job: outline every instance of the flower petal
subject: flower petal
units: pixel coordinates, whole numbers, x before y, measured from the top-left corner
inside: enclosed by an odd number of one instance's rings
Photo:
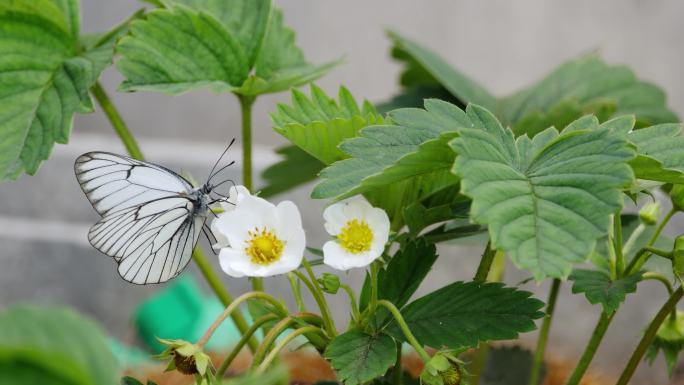
[[[367,266],[382,254],[382,250],[371,250],[357,254],[350,253],[334,241],[327,241],[323,247],[324,259],[323,263],[337,270],[347,270],[353,268],[358,268]]]

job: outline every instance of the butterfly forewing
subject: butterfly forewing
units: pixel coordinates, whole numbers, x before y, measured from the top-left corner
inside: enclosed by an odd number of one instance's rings
[[[160,198],[176,196],[189,193],[192,189],[191,185],[179,175],[160,166],[123,156],[102,152],[92,152],[81,155],[75,162],[75,173],[79,183],[96,211],[101,215],[146,203]]]
[[[102,218],[90,230],[88,236],[90,243],[100,251],[114,258],[119,265],[119,274],[127,281],[138,284],[158,283],[167,281],[179,274],[189,261],[206,217],[198,214],[196,204],[188,195],[192,190],[191,184],[175,173],[160,166],[108,153],[95,152],[85,154],[78,158],[75,165],[76,176],[88,198]]]

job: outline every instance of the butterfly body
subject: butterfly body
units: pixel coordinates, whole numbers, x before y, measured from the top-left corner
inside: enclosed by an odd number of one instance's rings
[[[127,281],[138,284],[145,284],[166,282],[179,274],[191,259],[192,252],[207,218],[212,200],[210,196],[213,186],[208,182],[196,188],[187,180],[173,171],[158,165],[106,152],[89,152],[77,158],[74,166],[77,180],[93,207],[102,217],[90,230],[88,236],[91,245],[117,262],[119,275]]]

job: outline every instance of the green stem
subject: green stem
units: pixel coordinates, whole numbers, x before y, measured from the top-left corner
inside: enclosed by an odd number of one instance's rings
[[[231,294],[221,282],[218,276],[211,266],[205,255],[199,247],[195,247],[192,256],[200,271],[211,288],[224,306],[229,306],[233,301]],[[234,323],[243,336],[249,329],[247,322],[241,312],[234,312],[231,316]],[[258,347],[258,343],[255,338],[250,338],[248,343],[251,351],[254,352]]]
[[[657,240],[663,230],[677,211],[677,209],[673,208],[667,214],[658,226],[655,231],[645,247],[639,250],[635,256],[630,262],[626,269],[625,275],[633,274],[641,269],[641,268],[651,255],[649,249]]]
[[[614,247],[616,258],[616,271],[617,277],[622,277],[625,271],[625,262],[623,250],[623,240],[621,216],[620,214],[614,214],[613,217],[613,228],[614,238],[613,236],[614,243],[613,247]]]
[[[627,364],[616,384],[617,385],[626,385],[631,378],[653,340],[660,326],[671,312],[675,309],[677,304],[684,294],[684,288],[680,286],[669,298],[656,315],[649,325]]]
[[[488,242],[482,255],[482,257],[476,273],[474,277],[475,281],[484,281],[486,280],[493,261],[496,254],[496,250],[491,247],[491,242],[492,241]]]
[[[287,309],[273,297],[263,292],[248,292],[235,299],[216,319],[201,338],[196,344],[197,346],[202,347],[207,343],[215,331],[223,322],[230,315],[237,309],[239,305],[248,300],[257,298],[266,300],[272,304],[279,311],[279,315],[283,317],[287,315]]]
[[[306,310],[304,302],[302,298],[301,292],[301,288],[296,276],[290,271],[287,275],[288,280],[290,284],[296,303],[299,312],[305,312]]]
[[[396,351],[397,349],[396,355],[397,355],[394,368],[393,375],[393,385],[402,385],[403,380],[403,376],[402,361],[403,355],[402,351],[403,345],[401,342],[396,342]]]
[[[291,327],[303,321],[318,327],[321,327],[321,318],[314,314],[306,313],[299,313],[295,315],[286,317],[273,326],[266,335],[262,343],[256,351],[253,358],[252,367],[255,368],[261,363],[268,352],[271,346],[276,340],[280,334]],[[311,334],[307,336],[314,346],[320,351],[326,346],[325,339],[325,336],[320,339],[311,338]],[[302,325],[303,328],[310,325]]]
[[[241,350],[247,342],[258,330],[262,325],[273,320],[278,319],[278,315],[271,313],[261,317],[255,321],[250,327],[248,331],[244,334],[228,356],[225,359],[220,366],[217,371],[215,377],[219,379],[223,378],[227,369],[228,369],[235,358],[237,357]]]
[[[137,142],[129,130],[120,114],[99,82],[96,82],[91,88],[92,93],[100,105],[115,131],[123,143],[130,156],[139,160],[143,160],[144,157]]]
[[[390,302],[386,300],[379,300],[377,304],[384,307],[394,316],[395,320],[405,336],[407,341],[413,347],[424,362],[427,363],[430,359],[429,355],[415,337],[408,326],[400,312],[395,305]]]
[[[636,228],[630,235],[626,242],[624,244],[623,249],[623,253],[627,256],[634,246],[636,242],[646,228],[647,227],[643,224],[645,223],[640,223]]]
[[[645,272],[643,275],[643,279],[646,280],[655,280],[660,282],[665,286],[667,290],[669,295],[673,294],[674,289],[669,279],[662,274],[654,272]]]
[[[313,283],[300,272],[296,270],[292,272],[305,284],[312,295],[318,306],[320,310],[326,330],[331,337],[333,337],[337,334],[336,329],[328,308],[327,303],[320,290],[315,283]]]
[[[371,290],[367,316],[368,316],[367,320],[369,321],[374,318],[375,313],[378,305],[378,266],[376,262],[372,262],[370,266],[370,278]]]
[[[678,210],[674,207],[666,214],[666,215],[656,229],[656,230],[652,236],[647,244],[649,246],[654,245],[662,231],[663,231],[665,227],[669,222],[672,217],[676,214]]]
[[[287,335],[279,342],[276,345],[258,366],[255,373],[263,373],[283,349],[295,338],[301,335],[306,334],[311,334],[315,333],[319,334],[324,337],[325,337],[324,331],[318,327],[314,326],[306,326],[295,330]]]
[[[356,296],[353,290],[349,285],[345,284],[341,284],[340,287],[341,288],[346,292],[350,300],[350,305],[352,310],[352,314],[355,321],[360,321],[361,317],[357,303],[356,298]]]
[[[612,320],[615,313],[609,314],[605,312],[602,312],[599,320],[593,332],[590,340],[585,349],[581,358],[567,382],[566,385],[578,385],[592,360],[601,341],[604,336],[606,331]]]
[[[130,156],[139,160],[144,160],[144,156],[137,143],[114,104],[111,101],[99,82],[96,82],[91,91],[102,108],[115,131],[120,138]],[[222,302],[224,306],[228,306],[232,301],[232,297],[226,287],[221,284],[219,279],[198,246],[193,251],[193,258],[210,286],[217,296]],[[231,317],[239,331],[243,334],[248,330],[247,323],[241,313],[236,313]],[[249,344],[250,350],[255,351],[258,346],[256,339],[250,339]]]
[[[242,184],[251,192],[253,192],[252,150],[252,108],[255,101],[255,97],[236,94],[240,105],[241,117],[242,160]],[[252,277],[250,280],[254,291],[264,291],[263,280],[261,277]]]
[[[561,283],[561,279],[554,279],[552,285],[547,304],[546,312],[538,339],[529,381],[529,385],[537,385],[539,381],[539,377],[541,372],[541,368],[544,360],[546,346],[550,328]]]
[[[337,335],[337,331],[334,320],[332,317],[328,304],[325,298],[325,294],[321,288],[317,279],[307,259],[303,259],[302,264],[310,278],[313,289],[318,293],[319,301],[320,299],[321,312],[325,314],[324,319],[326,323],[326,330],[331,337],[335,337]]]

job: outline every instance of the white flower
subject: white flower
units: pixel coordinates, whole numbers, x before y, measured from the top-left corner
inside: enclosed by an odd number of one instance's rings
[[[242,200],[243,197],[251,195],[247,188],[241,185],[236,186],[231,186],[227,200],[219,202],[219,205],[223,212],[228,212],[233,211],[238,202]],[[212,233],[216,239],[216,243],[212,246],[215,250],[229,246],[228,240],[216,227],[217,220],[211,222],[210,228]]]
[[[302,227],[300,213],[294,203],[287,201],[281,202],[276,206],[260,197],[245,195],[239,198],[233,210],[223,213],[213,223],[217,233],[227,238],[229,246],[222,248],[219,255],[220,265],[226,274],[236,277],[248,276],[253,277],[266,277],[285,273],[298,268],[302,260],[305,246],[305,235]]]
[[[390,225],[388,215],[381,209],[372,207],[369,203],[362,199],[356,199],[348,201],[337,203],[327,207],[323,214],[325,221],[325,230],[337,239],[326,242],[323,247],[324,263],[333,268],[340,270],[346,270],[357,267],[365,267],[382,255],[389,236]]]

